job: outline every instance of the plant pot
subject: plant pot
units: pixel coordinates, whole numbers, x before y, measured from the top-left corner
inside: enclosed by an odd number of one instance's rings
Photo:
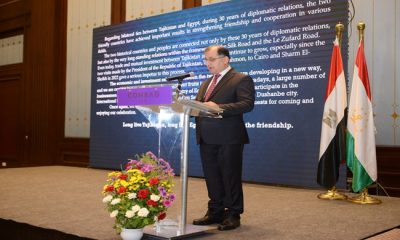
[[[122,229],[122,233],[121,231],[120,235],[123,240],[140,240],[142,238],[143,234],[143,229]]]

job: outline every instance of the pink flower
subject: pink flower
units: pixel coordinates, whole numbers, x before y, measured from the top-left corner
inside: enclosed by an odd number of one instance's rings
[[[166,201],[163,201],[163,205],[166,207],[167,207],[171,206],[172,202],[168,200],[164,200]]]
[[[145,154],[150,157],[151,157],[151,158],[156,160],[158,158],[150,151],[149,151]]]

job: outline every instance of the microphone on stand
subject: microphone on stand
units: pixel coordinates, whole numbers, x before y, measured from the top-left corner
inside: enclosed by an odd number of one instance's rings
[[[165,79],[168,81],[177,80],[181,80],[188,77],[192,77],[195,76],[193,72],[189,72],[191,73],[186,73],[174,76],[172,76]]]

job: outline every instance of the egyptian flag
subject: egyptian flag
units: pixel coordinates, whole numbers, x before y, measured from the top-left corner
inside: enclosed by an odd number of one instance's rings
[[[341,162],[345,162],[346,148],[346,136],[347,104],[346,83],[343,68],[343,63],[338,39],[336,37],[334,44],[331,60],[329,77],[326,92],[325,102],[322,122],[319,159],[317,177],[317,183],[329,189],[336,185],[336,183],[339,177],[339,168]]]
[[[346,139],[347,141],[347,164],[353,174],[352,188],[354,192],[359,192],[377,180],[376,150],[375,141],[375,131],[371,99],[371,93],[368,74],[367,66],[365,58],[363,41],[361,39],[360,41],[355,64],[350,98],[348,118],[348,127]]]

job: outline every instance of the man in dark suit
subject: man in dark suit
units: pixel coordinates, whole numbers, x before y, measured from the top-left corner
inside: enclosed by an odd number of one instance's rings
[[[200,154],[209,197],[208,210],[205,216],[193,221],[193,225],[207,225],[217,223],[219,224],[218,229],[223,231],[234,229],[240,226],[240,215],[243,211],[242,169],[243,149],[245,144],[249,143],[249,139],[243,118],[243,114],[252,110],[254,106],[255,96],[254,82],[251,77],[238,72],[229,65],[230,59],[229,50],[222,46],[210,46],[205,49],[205,63],[209,71],[214,76],[203,82],[196,97],[196,100],[203,102],[207,105],[212,106],[217,106],[223,109],[222,113],[214,117],[196,117],[196,133],[197,143],[200,144]]]

